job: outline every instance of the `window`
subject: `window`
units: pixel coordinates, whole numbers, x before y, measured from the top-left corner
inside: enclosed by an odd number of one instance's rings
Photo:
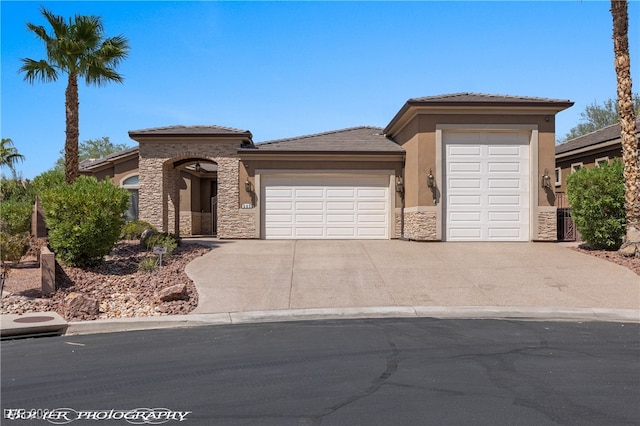
[[[575,163],[571,164],[571,173],[578,171],[579,169],[583,167],[583,163],[581,162],[577,163]]]
[[[139,175],[131,175],[121,181],[121,186],[129,191],[130,195],[129,204],[129,209],[125,213],[127,221],[133,221],[138,219],[139,211]]]
[[[597,158],[595,161],[595,166],[598,167],[602,164],[608,164],[609,158],[607,157],[600,157],[602,158]]]
[[[555,169],[555,186],[557,187],[561,186],[562,182],[561,181],[561,168],[559,167]]]

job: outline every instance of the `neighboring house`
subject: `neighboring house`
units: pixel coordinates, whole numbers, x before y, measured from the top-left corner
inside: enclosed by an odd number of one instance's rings
[[[543,175],[554,169],[555,115],[574,104],[567,100],[468,93],[409,99],[385,128],[359,127],[254,144],[251,131],[215,126],[176,126],[130,131],[130,135],[140,146],[91,162],[83,162],[81,172],[101,177],[110,176],[115,183],[128,188],[138,197],[138,216],[163,230],[184,235],[213,234],[221,238],[305,239],[382,239],[399,238],[424,241],[556,241],[556,212],[553,189],[540,185]]]
[[[558,196],[558,205],[566,204],[565,196],[566,192],[566,184],[567,176],[582,167],[591,168],[595,167],[603,163],[622,158],[621,133],[621,129],[619,124],[615,124],[573,139],[556,146],[555,150],[556,154],[555,183],[555,189]],[[640,141],[640,118],[636,120],[636,137]]]

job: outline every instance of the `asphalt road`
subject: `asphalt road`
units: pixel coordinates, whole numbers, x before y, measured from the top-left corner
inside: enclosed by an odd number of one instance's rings
[[[134,424],[199,425],[628,425],[640,423],[640,324],[609,323],[564,323],[482,320],[386,319],[239,325],[4,341],[1,345],[2,425],[24,424],[123,425]],[[23,409],[38,417],[55,408],[67,408],[50,415],[49,419],[11,420],[29,413],[10,410]],[[130,410],[166,408],[162,410]]]

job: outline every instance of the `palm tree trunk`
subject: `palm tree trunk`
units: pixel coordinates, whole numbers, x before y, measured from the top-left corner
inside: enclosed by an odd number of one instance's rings
[[[78,176],[79,164],[78,144],[79,140],[79,109],[78,92],[77,75],[71,72],[68,77],[68,84],[65,91],[66,123],[65,158],[65,180],[67,184],[73,183]]]
[[[632,83],[630,69],[630,61],[628,39],[628,9],[626,0],[611,0],[611,11],[613,22],[614,62],[617,80],[617,95],[621,129],[622,156],[624,167],[626,227],[626,235],[623,249],[627,249],[626,253],[640,255],[640,170],[638,164],[638,145],[636,137],[635,111],[632,96]]]

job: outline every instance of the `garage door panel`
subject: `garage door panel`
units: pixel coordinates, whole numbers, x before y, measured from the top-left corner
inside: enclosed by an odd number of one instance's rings
[[[266,192],[266,196],[275,198],[278,197],[287,198],[287,199],[291,198],[293,194],[293,190],[291,189],[279,188],[267,188]]]
[[[480,227],[462,227],[458,228],[452,229],[449,235],[449,240],[456,241],[477,241],[481,240],[482,235],[482,231]]]
[[[351,199],[355,197],[356,193],[354,188],[326,188],[326,197],[331,198],[347,198]]]
[[[368,211],[385,212],[387,203],[383,201],[374,202],[372,201],[357,201],[357,211]]]
[[[326,204],[326,210],[329,211],[339,211],[343,210],[352,211],[355,209],[356,205],[355,201],[340,201],[338,202],[334,201],[327,201]]]
[[[372,188],[358,188],[357,190],[356,197],[359,199],[368,198],[372,198],[380,200],[385,200],[388,188],[378,188],[380,189]]]
[[[482,217],[481,212],[477,211],[456,211],[454,212],[450,212],[448,219],[449,219],[449,222],[480,222]]]
[[[326,227],[326,237],[331,238],[355,238],[356,234],[353,227]]]
[[[321,214],[306,214],[296,213],[294,218],[297,223],[312,224],[323,224],[324,222],[324,216]]]
[[[517,162],[488,162],[487,167],[487,171],[490,173],[512,173],[521,174],[521,164]]]
[[[488,181],[488,188],[491,189],[516,189],[516,190],[520,189],[522,183],[522,179],[511,178],[499,179],[494,179],[490,178]]]
[[[519,223],[522,219],[522,215],[520,211],[488,211],[488,218],[489,222],[512,222]]]
[[[298,211],[322,211],[324,208],[324,203],[321,201],[296,201],[294,205],[295,210]]]
[[[489,195],[488,198],[488,206],[520,206],[521,202],[521,197],[518,195]]]
[[[453,173],[461,173],[459,172],[468,173],[479,173],[481,170],[481,162],[477,161],[472,162],[468,161],[468,162],[457,161],[449,164],[449,171]]]
[[[481,156],[481,145],[458,145],[451,147],[451,151],[452,155],[457,156]]]
[[[498,145],[488,145],[488,156],[505,156],[520,157],[520,146]]]
[[[481,206],[481,195],[459,195],[455,196],[451,195],[448,200],[448,206]]]
[[[455,179],[450,181],[450,187],[453,188],[478,188],[478,190],[481,186],[481,179],[477,178],[473,179],[468,178],[468,179],[459,178],[461,179]]]
[[[298,238],[302,239],[341,238],[367,238],[386,239],[389,235],[389,175],[375,177],[351,176],[283,177],[265,177],[263,181],[264,189],[264,238]]]
[[[293,237],[298,238],[314,238],[323,237],[325,234],[325,227],[295,227]],[[286,235],[279,235],[280,237],[284,237]]]
[[[445,174],[445,240],[468,241],[484,240],[497,241],[516,241],[529,239],[529,135],[524,132],[444,132]],[[475,159],[470,155],[478,153]]]
[[[356,215],[354,214],[327,214],[326,217],[327,224],[334,224],[338,223],[349,224],[355,224],[356,222]]]
[[[304,187],[300,188],[296,188],[294,191],[294,196],[299,199],[302,198],[317,198],[321,199],[324,198],[324,192],[322,188],[311,188]]]

